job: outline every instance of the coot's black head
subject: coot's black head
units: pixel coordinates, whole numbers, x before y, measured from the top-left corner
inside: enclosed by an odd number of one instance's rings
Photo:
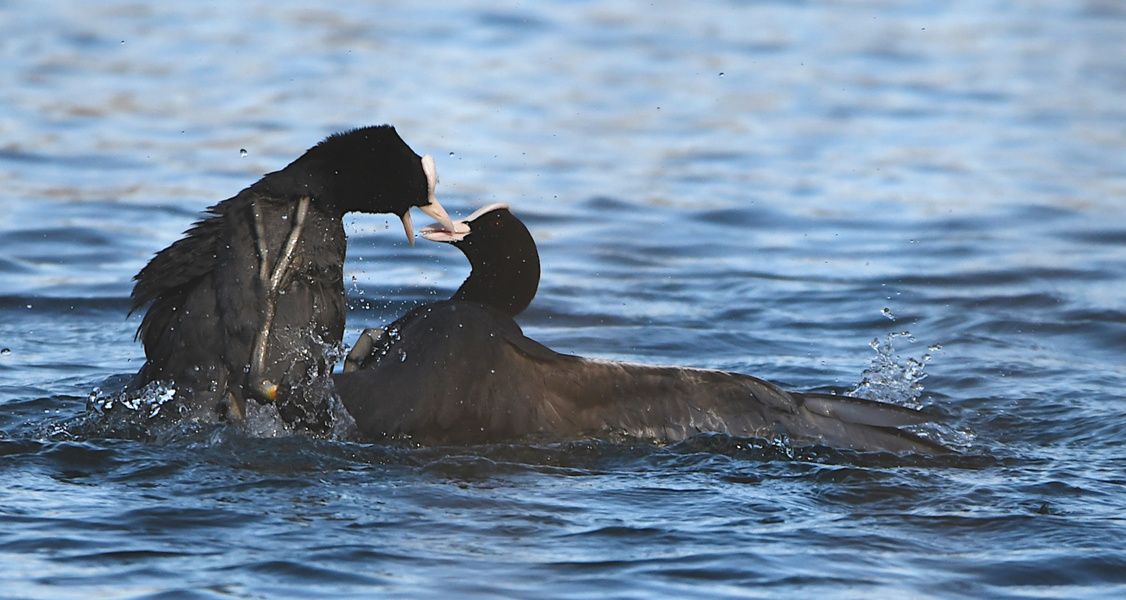
[[[433,158],[428,155],[419,157],[401,138],[391,125],[365,127],[331,135],[281,171],[269,175],[262,181],[274,192],[311,196],[322,209],[338,215],[349,212],[388,213],[398,215],[403,221],[409,239],[413,240],[413,229],[409,211],[410,207],[418,207],[447,227],[453,227],[452,222],[434,196],[438,179]]]
[[[456,224],[455,231],[438,224],[422,228],[419,233],[428,240],[449,243],[460,249],[468,258],[472,267],[470,275],[452,298],[489,305],[513,317],[527,308],[537,292],[540,275],[540,262],[535,242],[525,225],[513,215],[506,204],[493,204],[479,210]]]

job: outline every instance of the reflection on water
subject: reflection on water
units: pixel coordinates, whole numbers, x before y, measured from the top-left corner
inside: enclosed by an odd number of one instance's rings
[[[1061,2],[1033,7],[962,2],[936,6],[891,1],[838,7],[784,2],[675,4],[620,1],[533,5],[472,3],[309,6],[293,1],[233,5],[51,2],[5,4],[0,69],[0,433],[1,588],[14,597],[154,596],[765,597],[1116,597],[1126,588],[1122,488],[1126,322],[1121,290],[1126,262],[1126,116],[1120,107],[1126,81],[1126,12],[1115,2]],[[439,157],[441,202],[456,215],[495,201],[508,202],[536,236],[544,266],[539,296],[519,321],[528,334],[558,350],[592,356],[750,372],[793,389],[857,393],[927,406],[947,419],[925,433],[964,449],[951,457],[896,457],[707,435],[665,448],[604,442],[423,450],[259,434],[215,426],[178,429],[154,440],[82,427],[88,396],[120,389],[142,363],[128,300],[133,274],[212,205],[287,163],[331,131],[391,121],[415,149]],[[348,217],[349,340],[423,302],[448,297],[469,271],[462,255],[442,245],[407,246],[385,217]]]

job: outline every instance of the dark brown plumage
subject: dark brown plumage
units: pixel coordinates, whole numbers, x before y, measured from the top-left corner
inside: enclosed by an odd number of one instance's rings
[[[283,169],[267,175],[235,196],[214,206],[181,239],[157,254],[135,278],[132,311],[149,305],[137,334],[145,346],[146,362],[133,383],[138,387],[157,380],[173,385],[181,413],[197,419],[242,418],[247,400],[276,403],[284,420],[300,428],[318,431],[328,426],[327,397],[309,382],[327,375],[331,361],[325,356],[341,342],[345,317],[343,270],[346,242],[342,219],[344,212],[392,213],[401,217],[413,243],[409,209],[416,206],[454,227],[434,197],[436,178],[432,158],[417,156],[389,125],[363,128],[330,136]]]
[[[348,370],[333,377],[340,397],[366,439],[408,438],[419,444],[477,444],[535,439],[562,440],[593,436],[621,436],[671,443],[705,431],[768,438],[786,437],[794,445],[819,444],[870,451],[941,453],[947,448],[896,428],[931,421],[931,415],[898,406],[843,396],[787,392],[768,382],[745,375],[714,370],[596,360],[560,354],[526,337],[512,318],[531,301],[536,285],[513,283],[500,269],[537,262],[536,269],[524,269],[526,279],[539,276],[538,255],[527,231],[504,206],[484,209],[465,222],[470,232],[451,236],[441,228],[423,228],[425,238],[450,242],[466,253],[474,268],[453,299],[417,308],[382,331],[369,331],[366,346],[352,353]],[[487,243],[466,243],[487,229],[500,234]],[[498,243],[510,231],[513,244]]]

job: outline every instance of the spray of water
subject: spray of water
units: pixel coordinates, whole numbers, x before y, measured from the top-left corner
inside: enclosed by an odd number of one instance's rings
[[[922,382],[928,376],[924,371],[925,366],[932,356],[929,352],[918,359],[911,357],[904,359],[895,352],[894,344],[897,339],[903,339],[914,344],[915,338],[907,331],[887,333],[882,340],[874,339],[869,345],[877,352],[869,367],[863,371],[861,381],[848,394],[858,397],[915,408],[922,407],[921,397],[924,389]],[[939,350],[940,346],[930,346],[929,351]]]
[[[278,407],[271,403],[260,404],[251,399],[246,402],[246,418],[234,423],[224,422],[214,410],[177,395],[177,389],[165,382],[151,382],[142,388],[134,389],[127,386],[111,393],[95,388],[87,398],[87,412],[78,417],[52,426],[51,430],[44,430],[45,437],[76,439],[99,437],[156,440],[168,440],[218,428],[233,429],[239,435],[262,438],[284,437],[297,434],[320,438],[345,440],[354,438],[355,423],[337,397],[331,376],[332,369],[343,353],[343,347],[314,338],[324,368],[314,368],[305,374],[306,379],[295,387],[312,423],[291,424],[279,414]],[[305,356],[295,351],[293,356]]]
[[[923,406],[923,381],[927,376],[923,369],[934,353],[942,349],[940,344],[929,345],[925,354],[918,358],[910,357],[904,358],[895,351],[895,344],[904,341],[914,344],[916,340],[909,331],[896,331],[885,334],[883,339],[873,339],[870,345],[876,353],[867,369],[863,371],[861,381],[847,393],[853,396],[917,409]],[[908,428],[918,435],[930,438],[949,447],[965,449],[969,447],[976,436],[967,429],[956,429],[944,423],[936,422]],[[897,319],[887,307],[880,313],[893,322]]]
[[[872,400],[915,408],[921,408],[920,398],[924,389],[921,382],[928,376],[924,372],[924,366],[931,358],[931,354],[924,354],[920,359],[910,358],[904,359],[895,353],[894,344],[897,339],[903,339],[911,343],[916,341],[909,331],[889,332],[882,339],[873,339],[870,346],[877,352],[869,367],[863,371],[861,381],[849,391],[849,395]],[[883,308],[881,314],[893,322],[896,318],[889,308]],[[935,345],[927,349],[931,352],[941,349],[941,346]]]

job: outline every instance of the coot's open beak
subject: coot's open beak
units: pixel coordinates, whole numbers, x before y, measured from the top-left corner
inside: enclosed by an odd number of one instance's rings
[[[439,223],[424,227],[419,230],[419,234],[425,239],[429,241],[447,243],[453,243],[463,240],[467,234],[471,233],[470,226],[464,221],[460,221],[455,224],[456,230]]]
[[[435,199],[429,204],[418,208],[439,222],[438,225],[449,231],[458,230],[468,232],[468,226],[462,223],[454,223],[448,215],[445,210]],[[414,246],[414,238],[413,223],[410,211],[404,213],[401,217],[405,232],[410,243]]]
[[[494,203],[479,209],[464,219],[457,222],[451,226],[445,223],[441,222],[421,228],[419,234],[429,241],[448,243],[461,242],[471,231],[470,223],[482,216],[496,210],[510,211],[510,206],[504,203]]]
[[[421,158],[422,167],[427,179],[429,204],[419,207],[422,211],[436,220],[450,231],[454,231],[456,227],[445,210],[436,199],[435,189],[438,182],[435,161],[431,155],[426,155]],[[414,246],[414,235],[412,218],[409,209],[400,216],[410,245]]]

